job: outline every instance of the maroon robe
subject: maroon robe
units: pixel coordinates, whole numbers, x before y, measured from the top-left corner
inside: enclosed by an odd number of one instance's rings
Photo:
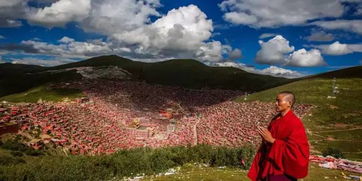
[[[304,126],[300,119],[290,109],[283,117],[275,118],[269,124],[268,128],[276,142],[272,143],[268,143],[264,141],[260,147],[254,159],[248,174],[249,178],[254,181],[264,179],[269,175],[288,175],[297,178],[302,178],[306,176],[308,172],[309,156],[309,145]]]

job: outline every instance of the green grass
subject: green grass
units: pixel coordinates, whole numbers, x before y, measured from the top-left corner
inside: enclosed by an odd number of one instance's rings
[[[5,73],[7,74],[0,78],[0,97],[8,96],[9,95],[23,92],[40,86],[44,86],[50,84],[55,84],[61,82],[67,82],[80,79],[81,75],[77,73],[73,70],[74,71],[53,72],[31,72],[33,73],[18,71]],[[1,68],[1,63],[0,66]]]
[[[361,155],[362,145],[360,142],[362,135],[361,130],[348,130],[352,128],[362,128],[362,78],[355,77],[351,78],[336,78],[336,84],[338,85],[340,93],[337,94],[336,99],[327,99],[327,95],[332,95],[332,78],[328,78],[327,74],[323,74],[323,76],[315,76],[270,89],[255,93],[248,96],[248,101],[253,101],[258,100],[268,102],[274,102],[276,96],[278,92],[286,90],[291,91],[296,95],[297,103],[306,104],[311,104],[316,106],[311,112],[312,114],[304,117],[303,120],[305,125],[309,130],[309,138],[314,149],[313,151],[319,152],[328,147],[333,147],[342,150],[346,157],[352,159],[361,160]],[[235,101],[244,101],[242,96]],[[338,123],[344,125],[343,127],[338,127]],[[337,140],[333,140],[326,139],[331,137]],[[330,131],[328,133],[324,131]]]
[[[336,99],[327,99],[327,95],[331,95],[332,89],[332,79],[318,79],[307,79],[291,83],[274,88],[252,94],[249,96],[247,101],[252,101],[257,100],[270,102],[274,102],[276,96],[278,92],[285,90],[291,91],[296,95],[297,103],[306,104],[312,104],[318,106],[313,112],[313,116],[310,118],[314,122],[320,123],[321,127],[325,124],[330,125],[336,123],[341,123],[362,125],[362,103],[361,105],[362,97],[361,95],[362,91],[362,79],[358,78],[346,79],[337,79],[337,83],[339,86],[340,93],[338,94]],[[239,101],[243,101],[243,97],[236,100]]]
[[[110,155],[94,156],[62,156],[56,155],[30,156],[26,155],[18,157],[13,156],[9,153],[20,146],[11,146],[12,150],[0,148],[0,180],[103,180],[122,180],[122,178],[131,178],[140,175],[146,175],[143,180],[152,180],[156,181],[171,180],[202,180],[217,181],[224,180],[228,181],[239,180],[247,180],[247,170],[238,163],[241,155],[246,159],[247,169],[250,165],[254,152],[247,147],[234,149],[219,147],[213,147],[206,145],[199,145],[194,147],[172,147],[155,149],[145,148],[140,148],[128,150],[121,150],[116,153]],[[338,170],[332,170],[321,168],[317,165],[312,163],[310,166],[309,173],[305,180],[317,181],[321,179],[338,180],[342,179],[342,171]],[[171,168],[175,168],[176,173],[172,175],[162,176],[154,176],[166,172]],[[354,173],[344,172],[347,175],[359,175]]]
[[[334,130],[320,131],[318,134],[319,137],[327,138],[331,138],[334,140],[358,140],[362,141],[362,128],[358,128],[360,129],[343,130],[345,129],[338,130]],[[315,139],[318,140],[318,138]]]
[[[114,178],[119,180],[125,177],[133,177],[140,174],[153,175],[167,170],[171,168],[194,162],[206,164],[216,167],[225,165],[230,167],[244,169],[250,166],[254,152],[254,148],[246,146],[237,148],[215,147],[207,145],[198,145],[193,147],[171,147],[154,149],[146,148],[137,148],[129,150],[121,150],[111,155],[91,156],[72,156],[46,155],[35,157],[20,157],[5,155],[1,157],[8,161],[4,163],[0,162],[0,180],[108,180]],[[246,167],[243,167],[240,163],[241,158],[245,159]],[[25,163],[16,159],[24,159]]]
[[[245,181],[249,180],[246,175],[247,175],[247,171],[236,168],[225,167],[225,168],[212,167],[208,167],[197,164],[186,164],[180,168],[175,174],[164,176],[147,176],[141,180],[148,181],[181,181],[185,180],[194,181],[236,181],[245,180]],[[307,177],[301,180],[309,181],[332,180],[344,180],[342,172],[347,175],[358,175],[362,176],[362,174],[358,174],[339,170],[332,170],[319,167],[317,164],[311,163],[309,169],[309,173]]]
[[[82,90],[76,89],[56,88],[52,88],[49,86],[45,85],[41,85],[41,86],[36,87],[26,91],[19,93],[17,93],[2,97],[0,97],[0,101],[17,102],[32,102],[32,103],[36,102],[41,99],[43,101],[47,101],[58,102],[64,100],[64,98],[74,99],[75,98],[82,97],[83,95],[81,91]]]
[[[223,181],[221,180],[228,181],[234,181],[247,180],[247,175],[246,177],[247,170],[237,169],[238,168],[220,167],[210,167],[204,166],[200,164],[193,164],[189,163],[184,165],[179,169],[174,169],[177,170],[176,174],[164,176],[148,176],[141,180],[148,181],[152,181],[150,180],[157,181],[171,181],[169,180],[182,181],[186,180],[193,181],[202,181],[200,180],[209,181]]]

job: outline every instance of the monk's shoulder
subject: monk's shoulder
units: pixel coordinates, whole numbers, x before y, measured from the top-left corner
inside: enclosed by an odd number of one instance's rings
[[[292,127],[300,128],[304,128],[304,125],[300,118],[292,112],[292,115],[291,113],[289,119],[290,123],[294,126]]]

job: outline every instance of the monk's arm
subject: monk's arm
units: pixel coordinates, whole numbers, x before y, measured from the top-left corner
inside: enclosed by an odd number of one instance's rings
[[[294,128],[291,134],[284,140],[280,139],[276,139],[272,145],[270,150],[268,156],[277,167],[284,171],[286,167],[293,170],[304,169],[308,166],[309,156],[309,146],[304,128],[301,124]]]

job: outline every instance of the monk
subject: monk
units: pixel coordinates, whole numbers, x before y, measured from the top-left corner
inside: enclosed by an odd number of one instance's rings
[[[302,178],[306,176],[308,172],[309,156],[309,144],[303,123],[294,113],[292,109],[295,102],[295,97],[293,93],[288,91],[283,91],[278,94],[276,100],[276,109],[278,113],[272,120],[267,129],[259,126],[257,129],[263,140],[254,159],[250,169],[247,175],[252,181],[286,181],[297,180],[298,178]]]

